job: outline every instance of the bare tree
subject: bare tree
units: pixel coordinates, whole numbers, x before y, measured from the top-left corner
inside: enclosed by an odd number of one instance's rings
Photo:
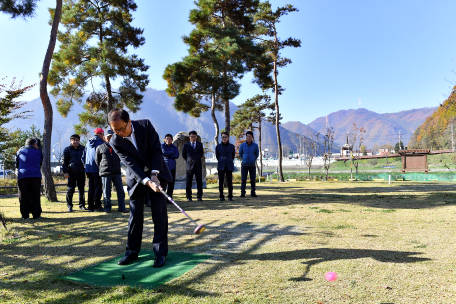
[[[355,122],[353,125],[352,130],[348,133],[350,145],[354,148],[357,147],[358,152],[356,155],[352,153],[351,157],[352,165],[353,166],[355,166],[356,174],[358,174],[359,159],[359,155],[361,150],[361,147],[363,144],[366,131],[364,127],[357,127]],[[352,172],[352,168],[351,166],[351,170]]]
[[[305,155],[306,153],[305,163],[308,168],[309,180],[311,179],[311,175],[310,175],[312,163],[315,156],[316,158],[317,154],[317,150],[319,153],[320,145],[320,133],[318,132],[309,132],[307,137],[303,137],[304,143],[304,148],[306,151]]]
[[[333,127],[325,126],[325,133],[323,136],[324,145],[323,146],[323,162],[326,175],[326,180],[328,180],[328,175],[330,167],[332,155],[332,148],[334,141],[334,135],[335,133]]]

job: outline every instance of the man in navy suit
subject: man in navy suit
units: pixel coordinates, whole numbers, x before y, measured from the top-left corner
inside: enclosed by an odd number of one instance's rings
[[[222,132],[221,136],[222,138],[222,143],[216,146],[216,157],[218,161],[217,167],[219,180],[219,192],[220,202],[225,200],[223,192],[225,176],[226,175],[228,187],[228,199],[232,202],[233,194],[232,173],[234,169],[235,148],[233,144],[229,143],[229,134],[226,132]]]
[[[184,144],[182,151],[182,156],[186,161],[186,167],[187,172],[186,177],[186,196],[188,201],[192,201],[192,184],[193,176],[195,175],[197,186],[197,200],[202,201],[203,190],[202,189],[202,158],[204,154],[203,146],[201,142],[197,142],[197,131],[190,131],[189,133],[190,141]]]
[[[157,133],[149,120],[143,120],[131,121],[127,112],[121,109],[114,109],[108,113],[108,122],[115,134],[110,141],[112,147],[121,160],[127,167],[127,187],[130,198],[130,214],[127,243],[125,255],[117,264],[126,265],[137,259],[141,246],[144,217],[144,202],[147,194],[149,194],[154,228],[153,248],[155,256],[153,267],[162,267],[165,263],[168,250],[168,240],[167,235],[168,229],[167,202],[165,197],[160,193],[161,189],[165,188],[167,183],[172,181],[172,176],[164,161],[159,138]]]

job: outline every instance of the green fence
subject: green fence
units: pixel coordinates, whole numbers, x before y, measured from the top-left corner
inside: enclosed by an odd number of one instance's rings
[[[360,181],[406,181],[429,182],[456,182],[456,174],[447,173],[439,174],[411,173],[404,174],[394,173],[357,173],[359,174],[352,173],[353,180]],[[351,177],[350,173],[333,173],[329,172],[328,180],[333,181],[349,181]],[[309,181],[309,175],[306,173],[292,173],[290,174],[284,173],[285,180],[291,179],[295,179],[298,181]],[[310,181],[315,181],[326,180],[326,175],[323,173],[311,173],[310,177]],[[276,180],[278,175],[274,173],[269,177],[267,181],[271,178]]]

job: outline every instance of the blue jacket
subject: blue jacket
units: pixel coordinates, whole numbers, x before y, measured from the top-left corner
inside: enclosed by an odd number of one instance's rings
[[[239,151],[239,155],[242,161],[242,165],[255,165],[255,161],[259,156],[259,150],[258,146],[255,142],[251,141],[253,142],[249,145],[245,142],[240,145]]]
[[[37,177],[41,179],[41,173],[40,168],[42,163],[43,157],[42,152],[38,149],[32,146],[25,146],[18,151],[16,155],[16,167],[18,170],[18,180],[25,178]]]
[[[82,161],[85,167],[85,172],[88,173],[98,173],[99,169],[97,165],[95,160],[96,158],[96,148],[100,145],[104,143],[104,141],[97,136],[92,137],[94,138],[89,139],[89,141],[86,147],[82,156]]]
[[[179,153],[178,149],[175,145],[171,144],[169,147],[166,143],[161,143],[161,147],[166,165],[167,165],[169,170],[176,170],[176,161],[179,157]]]

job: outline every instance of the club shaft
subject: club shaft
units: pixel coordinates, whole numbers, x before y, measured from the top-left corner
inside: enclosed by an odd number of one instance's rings
[[[175,206],[188,218],[196,225],[198,226],[198,224],[176,203],[173,201],[171,197],[167,195],[167,194],[164,190],[160,190],[165,197]]]

